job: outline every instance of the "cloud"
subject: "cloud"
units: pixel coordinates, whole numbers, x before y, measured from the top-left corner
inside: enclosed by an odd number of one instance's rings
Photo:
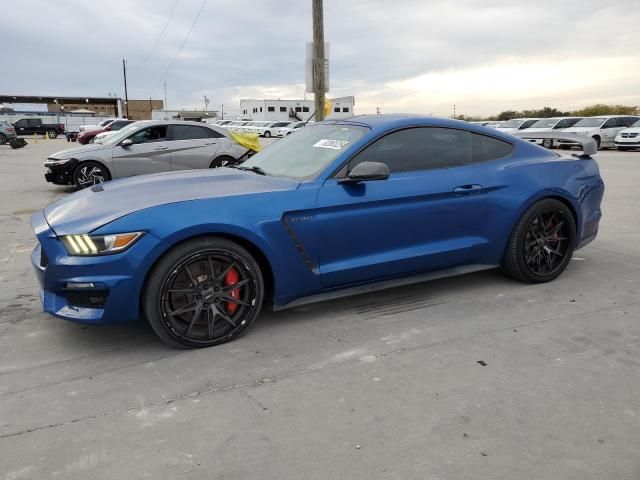
[[[331,96],[355,95],[357,112],[404,111],[449,115],[454,102],[462,114],[494,113],[507,108],[530,108],[548,105],[571,109],[595,101],[640,104],[640,95],[632,82],[640,76],[640,63],[628,51],[635,43],[640,14],[636,0],[621,0],[605,3],[598,0],[530,1],[522,0],[394,0],[325,0],[325,39],[331,43]],[[183,51],[166,77],[162,76],[185,37],[201,4],[201,0],[181,0],[153,54],[147,58],[176,0],[103,1],[99,3],[67,1],[17,2],[3,13],[0,26],[2,45],[16,45],[3,51],[3,72],[0,83],[2,93],[100,96],[123,91],[121,61],[127,59],[130,98],[162,98],[162,81],[166,79],[169,107],[200,107],[204,93],[211,99],[211,107],[224,103],[229,108],[237,108],[240,97],[303,97],[305,43],[311,39],[311,1],[209,0]]]

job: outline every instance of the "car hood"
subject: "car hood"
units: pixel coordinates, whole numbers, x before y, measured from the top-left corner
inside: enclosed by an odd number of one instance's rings
[[[564,130],[565,133],[570,133],[587,132],[595,130],[599,130],[600,127],[570,127]]]
[[[50,159],[65,159],[72,158],[75,156],[84,154],[89,153],[94,151],[103,150],[111,147],[100,144],[91,144],[83,146],[63,150],[53,154],[48,157]]]
[[[531,128],[525,129],[527,133],[539,133],[550,132],[554,130],[550,127],[541,127],[539,128]]]
[[[192,170],[145,175],[107,182],[75,193],[50,205],[43,210],[48,223],[57,235],[77,234],[88,233],[123,216],[151,207],[178,202],[211,198],[285,190],[292,190],[298,187],[299,181],[259,175],[254,173],[225,168]]]
[[[640,133],[640,127],[631,127],[620,131],[618,134],[618,135],[622,133]]]

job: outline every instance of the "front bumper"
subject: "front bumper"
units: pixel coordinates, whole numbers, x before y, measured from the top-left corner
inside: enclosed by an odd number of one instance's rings
[[[625,147],[640,147],[640,138],[637,137],[633,139],[616,139],[615,142],[615,146],[618,147],[618,146]]]
[[[124,323],[140,318],[140,296],[146,272],[149,267],[147,253],[161,242],[150,234],[146,234],[125,252],[109,255],[90,257],[71,256],[66,253],[62,243],[48,224],[42,211],[32,216],[31,223],[38,242],[32,253],[31,259],[40,287],[40,296],[45,312],[68,321],[87,324],[105,324]]]
[[[47,160],[44,165],[47,169],[45,176],[45,181],[59,185],[74,185],[73,176],[73,172],[78,162],[75,158],[67,161],[63,160],[59,161],[53,161]]]

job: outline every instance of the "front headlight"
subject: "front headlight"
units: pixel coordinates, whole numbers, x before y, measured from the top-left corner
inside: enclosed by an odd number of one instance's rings
[[[104,255],[121,252],[133,245],[143,234],[143,232],[126,233],[107,235],[89,235],[85,234],[79,235],[70,235],[62,236],[61,240],[68,254],[75,256],[91,256]]]

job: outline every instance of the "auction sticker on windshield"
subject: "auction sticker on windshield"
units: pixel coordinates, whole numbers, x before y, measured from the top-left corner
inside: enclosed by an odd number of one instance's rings
[[[321,139],[313,145],[313,147],[320,148],[326,148],[330,149],[339,150],[350,142],[343,140],[325,139]]]

